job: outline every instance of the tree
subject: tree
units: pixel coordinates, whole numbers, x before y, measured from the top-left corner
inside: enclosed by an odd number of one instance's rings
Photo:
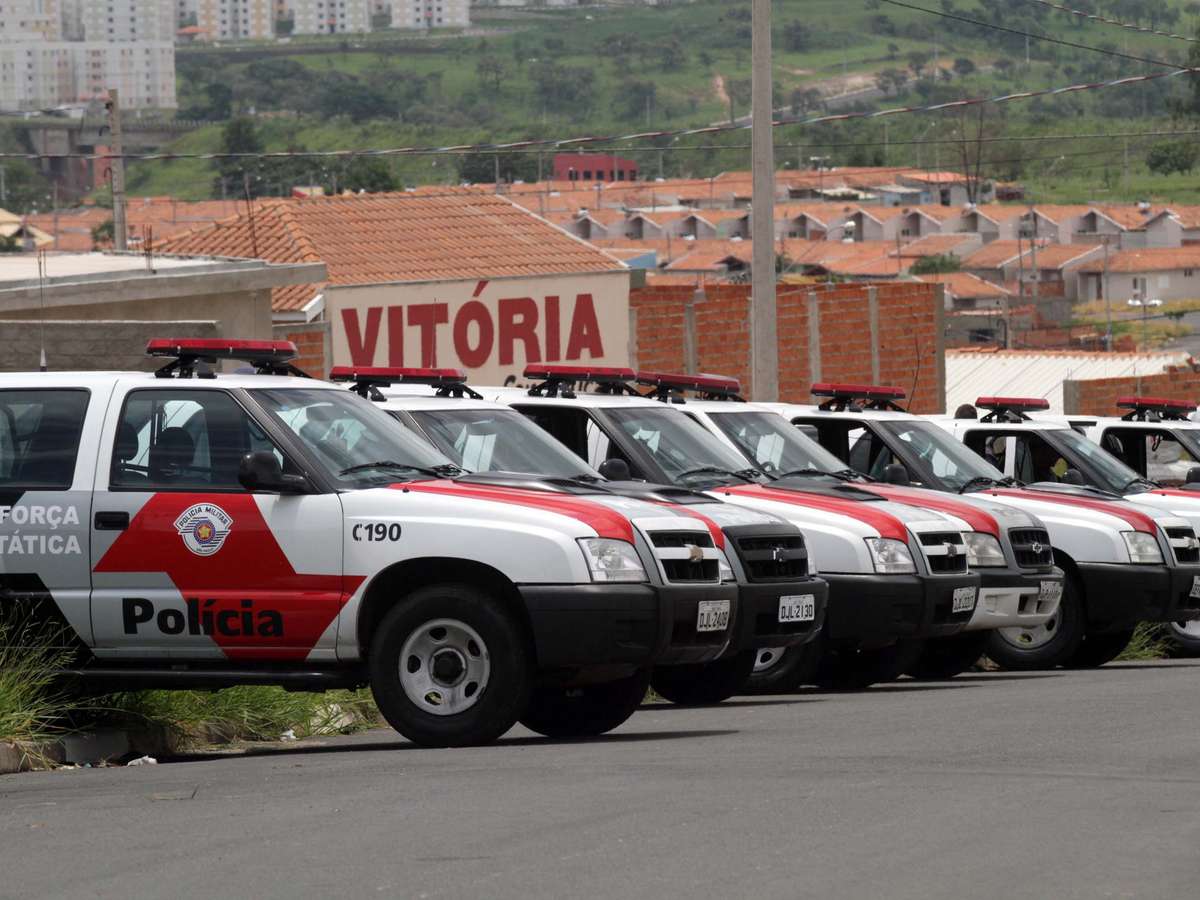
[[[702,49],[698,55],[698,60],[701,66],[706,70],[711,69],[715,62],[714,58],[710,52]]]
[[[726,79],[725,86],[729,104],[729,118],[731,123],[736,122],[738,109],[749,109],[752,93],[752,81],[748,79]]]
[[[971,59],[964,57],[956,58],[953,64],[953,71],[961,77],[965,77],[971,75],[976,71],[976,67],[974,63]]]
[[[792,116],[796,117],[820,107],[823,98],[819,90],[812,88],[807,89],[797,88],[791,92],[789,104]]]
[[[669,72],[677,71],[687,64],[687,55],[683,43],[677,38],[673,38],[657,47],[659,66],[662,71]]]
[[[897,68],[886,68],[876,73],[876,86],[886,95],[894,95],[899,93],[907,83],[908,79],[907,73]]]
[[[925,68],[929,63],[931,58],[931,54],[925,51],[914,50],[909,52],[906,58],[908,63],[908,67],[913,73],[916,78],[920,79]]]
[[[108,218],[91,229],[91,236],[93,244],[93,249],[101,249],[111,247],[113,244],[115,232],[114,219]]]
[[[949,273],[961,271],[961,259],[951,254],[939,254],[941,255],[925,256],[920,258],[909,268],[909,273],[915,275],[925,275]]]
[[[377,157],[356,157],[344,168],[340,183],[345,189],[355,192],[377,193],[395,191],[400,188],[400,184],[392,173],[386,161]]]
[[[479,58],[476,65],[476,72],[485,85],[489,85],[494,92],[499,93],[506,74],[506,69],[502,61],[494,56],[488,55]]]
[[[519,180],[532,181],[537,178],[537,161],[533,154],[476,152],[464,154],[458,158],[458,170],[461,181],[472,183],[491,183],[495,182],[497,155],[499,159],[499,172],[501,181],[511,182]]]
[[[1149,170],[1157,174],[1169,175],[1177,172],[1183,174],[1190,172],[1196,166],[1200,152],[1193,143],[1184,141],[1172,142],[1168,141],[1154,144],[1147,153],[1146,164]]]
[[[789,52],[802,52],[807,50],[812,46],[814,39],[814,32],[809,26],[799,20],[793,20],[785,25],[783,32],[783,49]]]
[[[897,61],[900,48],[897,44],[889,42],[886,48],[889,61]]]
[[[649,119],[650,112],[654,109],[657,101],[657,84],[653,81],[646,81],[627,79],[619,84],[615,93],[614,110],[625,121],[635,120],[644,115]]]

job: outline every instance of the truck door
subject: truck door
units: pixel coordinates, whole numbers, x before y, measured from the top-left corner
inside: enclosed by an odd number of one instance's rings
[[[119,386],[110,407],[96,480],[92,537],[93,571],[92,615],[98,655],[277,660],[329,659],[334,655],[337,615],[342,605],[342,507],[336,494],[283,495],[247,492],[238,482],[238,468],[244,454],[263,450],[275,453],[285,471],[302,471],[233,393],[222,389],[177,386],[147,387],[142,383]]]
[[[71,631],[85,644],[93,642],[89,611],[90,573],[88,542],[92,467],[95,462],[95,436],[99,431],[105,401],[84,387],[0,390],[0,620],[19,630],[27,624],[56,631],[66,645],[71,643]]]

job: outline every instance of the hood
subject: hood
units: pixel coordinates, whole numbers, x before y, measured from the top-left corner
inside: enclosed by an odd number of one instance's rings
[[[972,530],[999,538],[1002,532],[1012,528],[1043,528],[1043,524],[1033,515],[1015,507],[1004,505],[976,494],[958,495],[927,489],[885,484],[868,483],[859,486],[863,489],[887,499],[926,509],[936,510],[956,517],[966,521]]]
[[[1121,531],[1133,530],[1155,535],[1159,527],[1191,527],[1188,520],[1167,510],[1138,504],[1127,498],[1102,493],[1065,489],[1053,489],[1023,488],[1019,489],[997,488],[984,491],[983,495],[996,497],[1002,502],[1009,499],[1027,502],[1032,505],[1029,509],[1037,515],[1053,516],[1065,508],[1075,517],[1086,517],[1090,514],[1108,519],[1113,527]]]

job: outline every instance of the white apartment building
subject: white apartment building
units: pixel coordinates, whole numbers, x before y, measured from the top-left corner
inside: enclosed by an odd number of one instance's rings
[[[400,29],[465,28],[470,25],[470,0],[392,0],[392,27]]]
[[[294,0],[289,4],[293,15],[293,33],[298,35],[323,34],[361,33],[370,31],[373,0]]]
[[[176,0],[63,0],[65,33],[71,40],[119,42],[142,41],[174,41],[177,25]],[[80,30],[75,37],[76,26]]]
[[[0,40],[19,40],[35,37],[48,41],[54,41],[62,39],[62,22],[58,0],[0,0]]]
[[[275,36],[276,0],[195,0],[196,25],[204,30],[203,40],[270,40]]]
[[[120,94],[122,107],[126,109],[160,109],[176,107],[174,45],[170,42],[51,42],[38,40],[0,43],[0,110],[35,110],[105,98],[109,88],[116,88]]]

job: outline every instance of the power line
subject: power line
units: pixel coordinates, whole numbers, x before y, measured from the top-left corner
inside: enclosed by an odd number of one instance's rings
[[[1106,17],[1098,14],[1075,9],[1045,0],[1024,0],[1026,2],[1068,13],[1075,16],[1103,24],[1111,25],[1137,32],[1193,43],[1200,43],[1198,38],[1155,29]]]
[[[1128,60],[1178,69],[1177,65],[1167,61],[1110,50],[1037,33],[1028,32],[959,15],[955,13],[918,6],[897,0],[881,0],[887,4],[939,17],[958,21],[984,28],[1100,54]],[[1196,71],[1184,68],[1179,71]]]

